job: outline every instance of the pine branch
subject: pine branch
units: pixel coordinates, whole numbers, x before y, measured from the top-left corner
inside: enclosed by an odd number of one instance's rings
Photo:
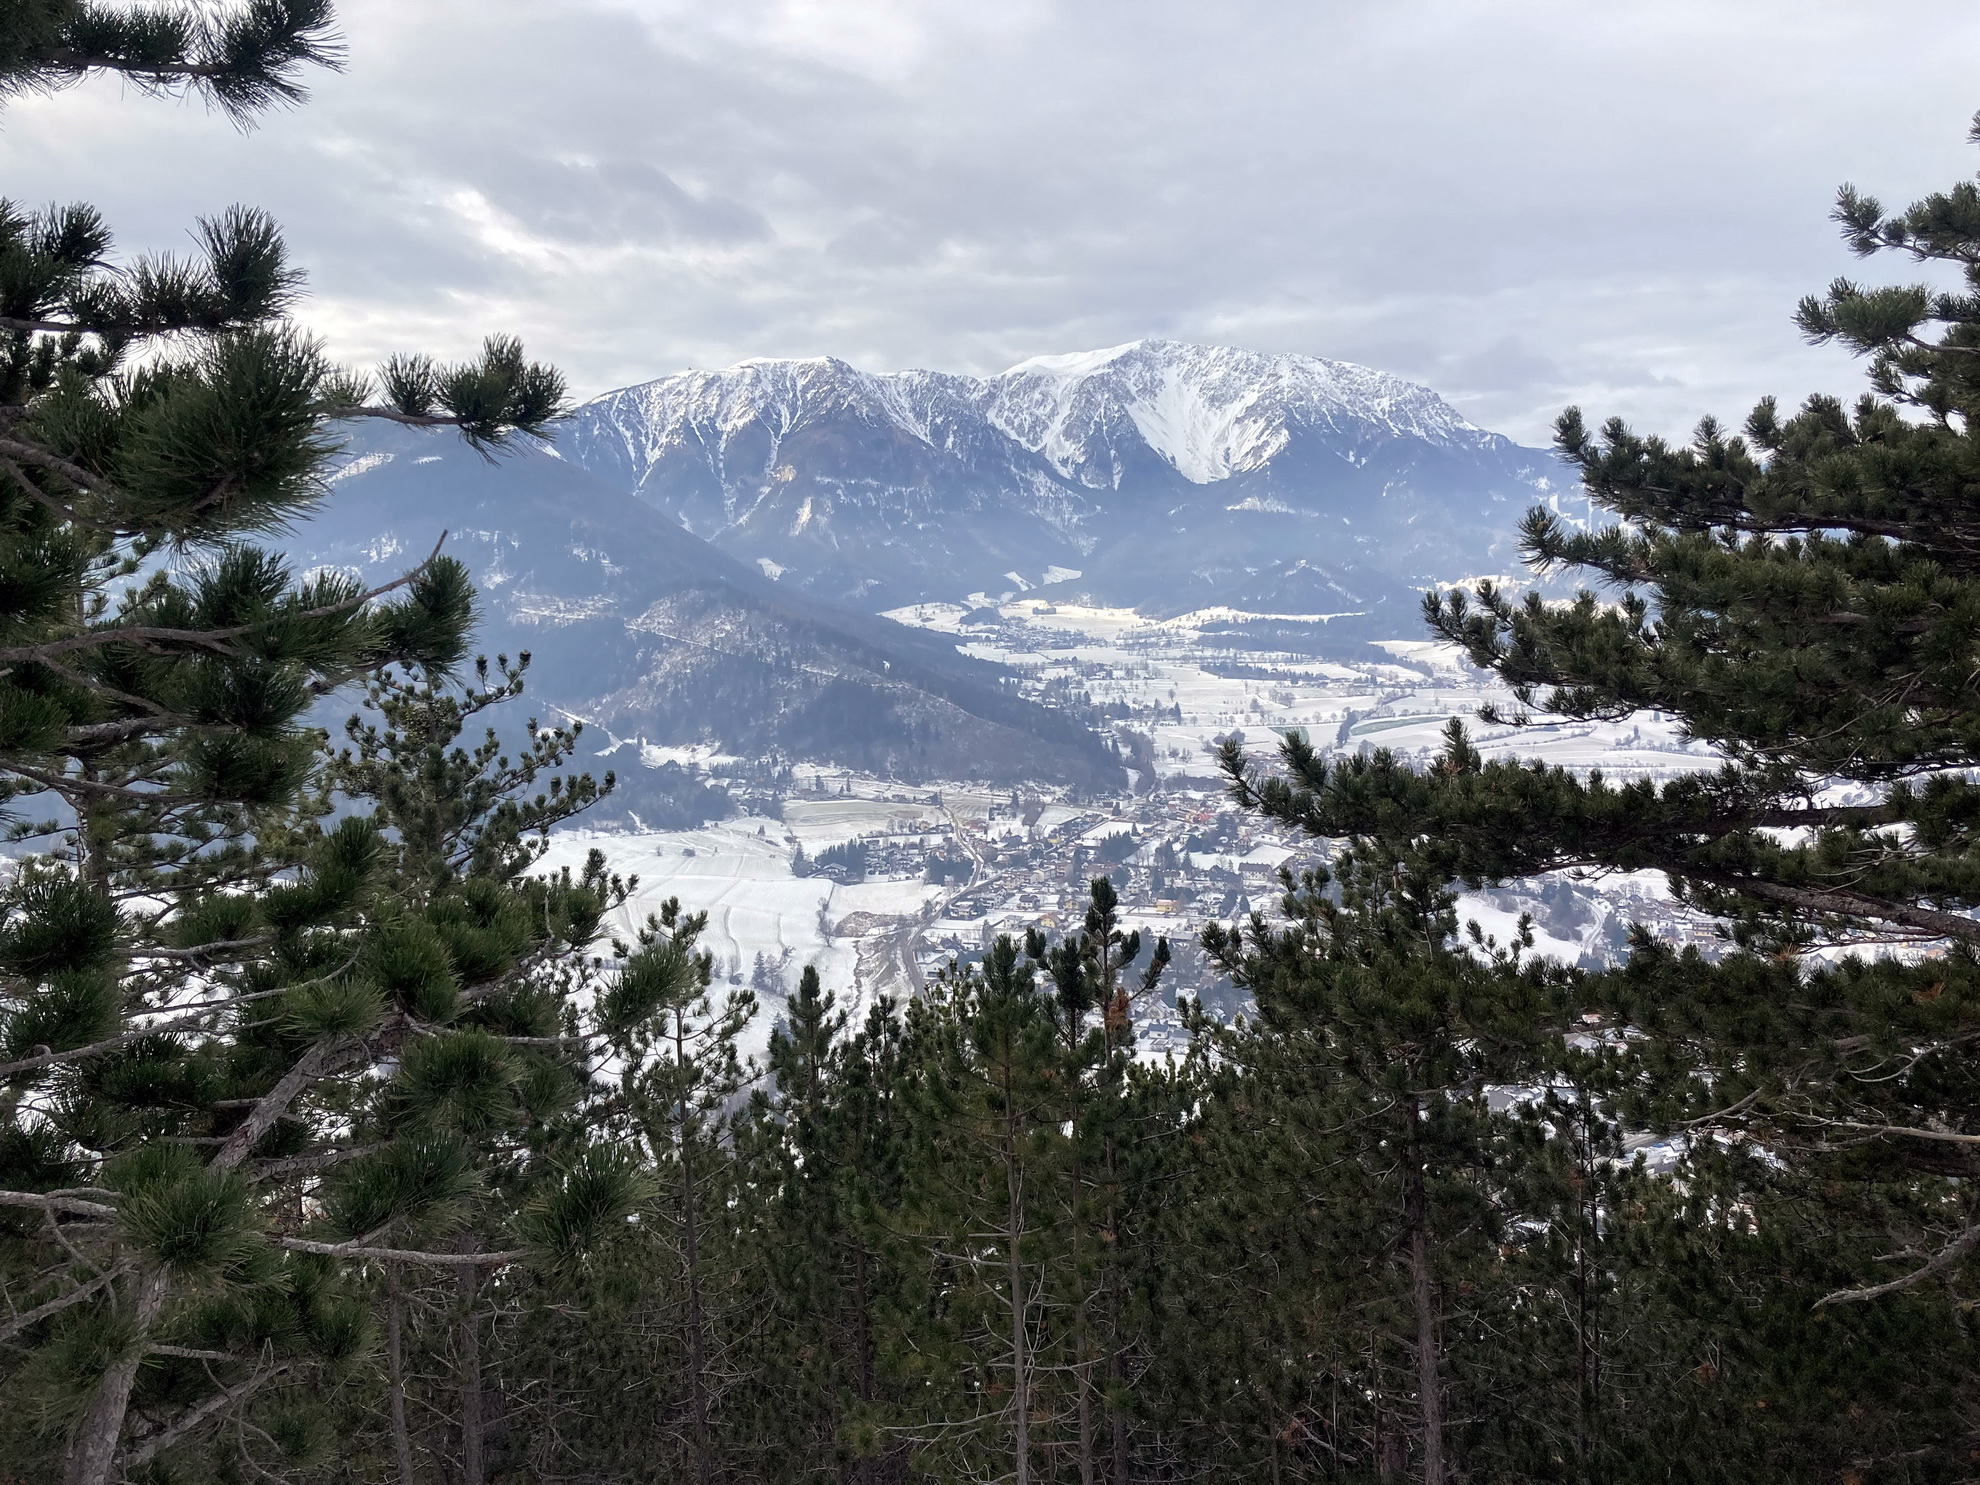
[[[224,642],[265,631],[270,624],[335,617],[354,611],[373,600],[414,583],[434,565],[449,533],[443,531],[433,550],[418,566],[383,584],[345,600],[297,612],[280,614],[260,622],[203,630],[141,625],[116,626],[35,645],[0,648],[0,665],[39,662],[49,657],[114,643],[176,643],[211,649],[229,657],[236,652]]]
[[[259,1098],[247,1119],[228,1136],[211,1163],[212,1169],[231,1170],[243,1161],[255,1145],[287,1111],[298,1097],[333,1068],[333,1057],[348,1054],[348,1046],[335,1038],[325,1038],[312,1044],[273,1088]]]
[[[243,128],[258,110],[307,97],[297,73],[308,65],[340,70],[344,51],[333,30],[331,0],[247,0],[218,15],[195,8],[137,7],[121,12],[99,5],[80,6],[14,55],[0,57],[0,97],[19,91],[53,92],[94,73],[114,73],[154,95],[197,90]]]
[[[120,1462],[126,1473],[145,1464],[212,1417],[245,1398],[292,1369],[292,1363],[282,1363],[259,1371],[237,1386],[225,1390],[188,1411],[170,1426],[153,1435],[123,1456]]]
[[[1819,1309],[1835,1304],[1860,1303],[1908,1289],[1949,1268],[1967,1256],[1980,1242],[1980,1225],[1976,1225],[1957,1235],[1919,1268],[1893,1281],[1863,1288],[1831,1292],[1817,1302],[1815,1308]]]
[[[331,1243],[286,1236],[277,1239],[279,1245],[290,1250],[331,1257],[343,1257],[390,1263],[410,1263],[444,1267],[461,1267],[502,1266],[522,1261],[531,1256],[531,1250],[524,1249],[488,1252],[450,1253],[370,1247],[359,1242]]]
[[[164,1036],[199,1025],[211,1014],[253,1002],[289,995],[294,990],[318,984],[336,976],[332,975],[271,990],[247,993],[176,1009],[182,1012],[178,1018],[162,1024],[149,1025],[75,1048],[43,1052],[0,1065],[0,1078],[92,1057],[154,1037]],[[217,947],[257,947],[273,940],[257,939],[203,946],[195,950],[150,949],[143,952],[146,957],[194,958]],[[355,961],[354,955],[337,973],[349,968]]]
[[[102,1272],[68,1293],[34,1308],[11,1317],[0,1324],[0,1343],[44,1319],[92,1297],[125,1273],[130,1272],[134,1265],[127,1261]]]

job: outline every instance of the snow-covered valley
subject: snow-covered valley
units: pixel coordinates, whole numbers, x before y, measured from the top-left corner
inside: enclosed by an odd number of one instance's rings
[[[1214,756],[1227,736],[1269,768],[1285,731],[1297,727],[1328,752],[1384,747],[1417,759],[1434,754],[1451,717],[1463,719],[1480,751],[1628,778],[1664,779],[1717,764],[1714,755],[1655,713],[1616,723],[1482,727],[1473,715],[1483,703],[1510,699],[1444,645],[1397,639],[1345,659],[1229,647],[1219,640],[1228,610],[1153,621],[1133,611],[1020,597],[986,610],[945,603],[914,604],[888,617],[953,637],[966,652],[1010,667],[1029,695],[1097,714],[1128,767],[1129,789],[1099,794],[1061,787],[988,788],[963,781],[918,784],[812,764],[775,783],[737,759],[696,758],[692,750],[650,750],[652,761],[712,770],[744,804],[743,814],[682,832],[570,830],[555,839],[551,864],[575,863],[593,845],[641,883],[621,926],[627,929],[669,897],[710,918],[704,939],[725,982],[753,985],[764,1005],[755,1038],[766,1036],[802,966],[813,963],[844,1004],[859,1008],[877,994],[910,995],[951,960],[974,958],[997,933],[1076,927],[1091,876],[1110,875],[1123,895],[1125,924],[1169,939],[1178,957],[1165,995],[1137,1011],[1144,1046],[1155,1052],[1181,1043],[1173,997],[1181,990],[1226,1011],[1238,1006],[1193,943],[1205,923],[1276,911],[1280,871],[1325,858],[1329,843],[1292,837],[1239,811],[1225,794]],[[1461,912],[1502,943],[1515,936],[1522,912],[1536,922],[1535,951],[1576,963],[1614,953],[1630,921],[1658,922],[1681,936],[1709,940],[1710,928],[1677,909],[1655,873],[1593,880],[1551,879],[1466,895]],[[858,845],[858,871],[810,869],[828,849]]]

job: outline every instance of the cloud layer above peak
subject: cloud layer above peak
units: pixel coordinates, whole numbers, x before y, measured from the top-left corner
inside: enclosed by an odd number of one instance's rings
[[[1736,417],[1761,392],[1851,391],[1857,375],[1843,358],[1801,347],[1789,319],[1796,297],[1853,268],[1825,217],[1836,185],[1847,178],[1897,204],[1980,166],[1961,137],[1979,98],[1980,14],[1953,0],[1698,2],[1694,0],[1418,0],[1387,6],[1309,0],[733,0],[342,0],[349,69],[317,80],[315,100],[242,136],[201,108],[130,97],[105,80],[0,115],[0,162],[10,196],[96,201],[133,251],[178,248],[192,217],[242,199],[274,210],[312,276],[308,320],[351,360],[409,348],[459,354],[500,329],[566,367],[581,393],[748,356],[836,355],[858,365],[991,372],[1024,358],[1158,336],[1356,360],[1433,385],[1474,421],[1535,442],[1567,401],[1677,433],[1706,410]]]

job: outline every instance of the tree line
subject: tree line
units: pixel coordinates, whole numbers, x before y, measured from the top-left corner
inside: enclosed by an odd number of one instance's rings
[[[1956,1482],[1980,1475],[1972,1296],[1980,1090],[1975,1088],[1980,570],[1980,189],[1966,182],[1896,213],[1847,188],[1835,214],[1853,250],[1912,258],[1937,286],[1834,285],[1799,308],[1801,329],[1866,357],[1870,392],[1701,426],[1684,446],[1563,415],[1558,446],[1618,525],[1587,532],[1536,511],[1524,531],[1529,559],[1597,584],[1571,603],[1486,586],[1431,596],[1425,619],[1516,698],[1490,725],[1669,711],[1725,762],[1663,785],[1486,758],[1458,723],[1434,760],[1324,751],[1294,733],[1271,768],[1226,748],[1227,782],[1242,806],[1335,845],[1250,922],[1208,927],[1200,945],[1246,996],[1232,1020],[1182,1001],[1187,1048],[1158,1060],[1136,1046],[1171,950],[1127,928],[1105,878],[1070,932],[1005,937],[910,1000],[848,1007],[806,969],[753,1060],[754,993],[716,983],[699,916],[670,901],[646,918],[607,858],[546,870],[547,835],[615,787],[571,768],[579,730],[514,723],[528,658],[472,659],[473,589],[443,548],[384,589],[292,570],[268,543],[324,494],[339,423],[369,417],[452,430],[490,452],[551,430],[563,384],[503,337],[459,366],[405,355],[364,376],[330,364],[291,318],[300,281],[272,221],[240,207],[201,224],[196,257],[122,260],[90,208],[0,206],[0,798],[11,851],[0,930],[0,1480],[176,1482],[807,1481],[1829,1481]],[[0,13],[0,98],[113,72],[149,92],[196,92],[238,118],[300,96],[299,68],[338,61],[325,0],[193,12],[32,0]],[[1562,872],[1652,871],[1724,930],[1713,954],[1639,930],[1614,965],[1568,968],[1463,922],[1460,890]],[[356,704],[334,736],[314,724],[336,697]]]

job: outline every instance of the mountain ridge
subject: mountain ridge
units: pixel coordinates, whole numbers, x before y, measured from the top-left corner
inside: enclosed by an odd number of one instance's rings
[[[579,407],[560,436],[562,456],[654,505],[711,542],[789,584],[869,609],[1046,586],[1155,611],[1218,605],[1357,614],[1371,631],[1398,632],[1422,587],[1455,574],[1515,566],[1517,516],[1537,500],[1558,503],[1572,485],[1558,459],[1472,425],[1431,389],[1351,362],[1146,339],[1097,351],[1034,357],[990,378],[916,369],[867,373],[835,357],[747,360],[720,371],[689,371],[605,393]]]
[[[467,563],[481,597],[480,649],[534,655],[530,692],[537,702],[597,724],[610,736],[662,746],[706,743],[747,758],[811,759],[899,779],[974,779],[1009,785],[1035,778],[1090,789],[1116,788],[1123,778],[1114,755],[1075,718],[1018,697],[1004,668],[959,654],[951,640],[872,614],[844,609],[763,576],[625,493],[542,450],[523,445],[487,460],[444,431],[357,425],[331,478],[332,495],[285,543],[299,565],[339,567],[375,581],[411,566],[446,528],[446,550]]]

